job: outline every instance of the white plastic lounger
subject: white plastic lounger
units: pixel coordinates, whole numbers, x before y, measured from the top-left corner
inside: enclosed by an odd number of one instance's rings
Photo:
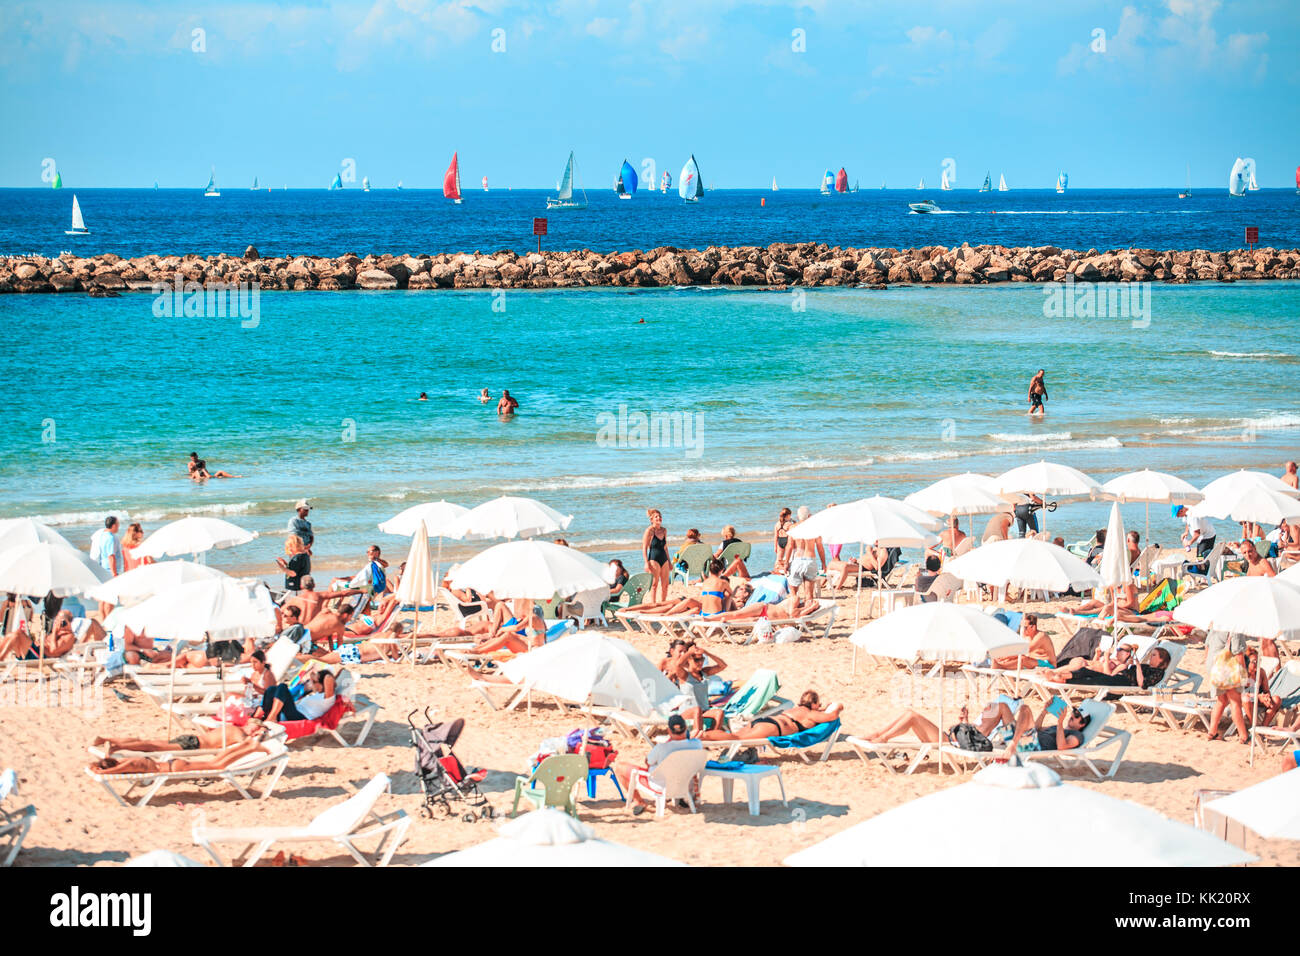
[[[1201,676],[1192,672],[1181,670],[1178,666],[1186,652],[1186,645],[1169,641],[1160,641],[1153,646],[1163,648],[1170,656],[1170,663],[1160,681],[1146,688],[1120,685],[1094,685],[1047,681],[1036,676],[1027,676],[1023,681],[1046,701],[1057,695],[1074,700],[1095,696],[1099,699],[1111,694],[1147,696],[1154,691],[1181,692],[1191,692],[1198,688],[1202,680]]]
[[[401,809],[380,817],[373,809],[380,795],[389,788],[390,780],[386,774],[380,773],[355,794],[319,814],[304,826],[224,828],[207,826],[201,813],[191,832],[194,843],[204,848],[219,866],[229,866],[242,855],[244,867],[253,867],[273,844],[280,843],[332,843],[342,847],[363,866],[387,866],[406,834],[412,820]],[[214,847],[219,843],[243,844],[243,850],[228,863]],[[381,837],[371,859],[356,846],[356,841],[377,835]]]
[[[838,720],[836,720],[834,729],[825,738],[803,745],[797,745],[788,743],[781,745],[774,744],[773,739],[781,740],[800,735],[773,735],[772,737],[736,740],[706,740],[702,741],[705,748],[717,748],[723,750],[725,760],[731,760],[742,750],[751,747],[777,755],[794,753],[805,763],[813,763],[808,753],[822,750],[817,762],[826,762],[841,733]]]
[[[0,867],[11,867],[21,848],[26,835],[37,816],[36,808],[30,805],[15,811],[7,811],[0,807]],[[8,768],[0,776],[0,802],[16,792],[18,783],[16,772]]]
[[[1213,697],[1197,694],[1151,695],[1124,695],[1117,703],[1136,719],[1152,723],[1160,720],[1171,729],[1182,731],[1209,732],[1209,720],[1215,701]]]
[[[314,733],[295,738],[295,740],[307,740],[322,734],[329,734],[343,747],[361,746],[365,742],[381,706],[363,695],[357,694],[348,697],[354,709],[352,713],[344,716],[333,730],[320,724]],[[221,710],[222,705],[220,701],[197,703],[180,702],[162,706],[163,710],[205,729],[219,729],[221,725],[215,717]],[[361,726],[352,742],[346,741],[341,732],[344,724],[361,720]],[[278,723],[268,722],[271,737],[282,736],[285,729]]]
[[[144,807],[165,784],[210,780],[220,780],[228,784],[247,800],[266,799],[271,793],[287,765],[289,753],[283,742],[267,740],[263,742],[268,752],[256,751],[246,755],[225,769],[129,774],[102,774],[89,767],[85,768],[88,776],[97,781],[123,806]],[[264,774],[268,778],[261,792],[256,798],[250,790]],[[132,804],[131,800],[136,789],[144,789],[143,796]],[[116,782],[127,785],[120,793],[115,786]]]
[[[767,618],[774,631],[789,626],[795,627],[804,637],[815,638],[828,636],[836,618],[838,607],[833,604],[825,604],[810,614],[796,618]],[[697,632],[703,638],[721,636],[734,643],[749,644],[754,627],[760,619],[720,621],[695,615],[687,629]],[[816,623],[825,619],[824,626]],[[738,641],[736,635],[742,635],[743,639]]]
[[[880,763],[891,773],[909,775],[914,773],[932,753],[938,754],[939,744],[915,740],[893,740],[885,742],[874,742],[862,737],[848,736],[843,739],[858,757],[866,764]],[[896,765],[895,754],[902,754],[906,759]]]
[[[1063,769],[1067,763],[1082,763],[1100,779],[1113,778],[1118,769],[1132,737],[1131,732],[1107,726],[1115,711],[1115,705],[1097,700],[1086,700],[1077,705],[1090,717],[1089,726],[1085,728],[1081,745],[1071,750],[1019,752],[1016,756],[1022,760],[1056,761]],[[941,754],[955,757],[960,763],[981,768],[1004,757],[1006,748],[998,745],[990,752],[964,750],[950,744],[943,744]],[[1105,774],[1098,768],[1096,760],[1110,761]],[[1112,754],[1110,748],[1117,748]]]

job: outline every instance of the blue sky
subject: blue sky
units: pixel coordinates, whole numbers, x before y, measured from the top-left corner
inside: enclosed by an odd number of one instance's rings
[[[69,186],[202,186],[214,164],[221,183],[325,187],[346,157],[377,186],[437,187],[453,150],[458,150],[466,184],[487,175],[494,186],[552,187],[571,148],[588,185],[611,182],[623,158],[677,171],[693,151],[709,184],[725,187],[816,186],[822,169],[843,166],[865,186],[937,183],[945,158],[954,160],[959,186],[976,187],[987,169],[1018,187],[1048,187],[1063,167],[1077,188],[1181,185],[1189,162],[1194,186],[1224,186],[1235,155],[1254,156],[1263,187],[1292,185],[1300,156],[1300,4],[1292,0],[1161,0],[1125,3],[1050,0],[768,3],[697,0],[512,2],[508,0],[181,4],[128,0],[5,2],[0,7],[0,78],[7,93],[0,161],[0,186],[41,186],[41,160],[53,157]]]

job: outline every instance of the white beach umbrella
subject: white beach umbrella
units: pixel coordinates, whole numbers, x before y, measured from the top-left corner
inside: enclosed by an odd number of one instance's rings
[[[110,576],[108,572],[79,551],[58,543],[42,542],[7,550],[0,555],[0,592],[42,597],[51,593],[57,597],[65,597],[75,594],[85,594]]]
[[[567,596],[582,591],[609,587],[605,581],[606,565],[576,549],[543,541],[524,540],[507,542],[491,547],[463,563],[451,573],[451,582],[457,588],[472,588],[482,593],[492,592],[498,599],[523,598],[545,601],[555,595]]]
[[[1243,522],[1278,525],[1283,521],[1300,517],[1300,500],[1276,490],[1246,481],[1240,481],[1223,485],[1207,493],[1203,501],[1192,506],[1189,510],[1194,516],[1227,519]]]
[[[1300,496],[1300,491],[1288,485],[1276,476],[1263,472],[1242,469],[1219,477],[1210,482],[1201,489],[1204,496],[1216,495],[1228,490],[1234,490],[1246,487],[1258,487],[1292,496]]]
[[[871,655],[907,660],[942,661],[976,663],[988,657],[1027,651],[1027,645],[1022,637],[999,620],[975,607],[944,602],[930,602],[897,609],[865,625],[852,634],[851,641]]]
[[[397,515],[378,525],[378,529],[385,533],[410,538],[416,531],[419,524],[423,523],[427,535],[431,537],[458,537],[452,533],[457,522],[469,513],[469,509],[454,503],[440,500],[436,502],[423,503],[408,508]]]
[[[1069,466],[1041,461],[1018,467],[1005,472],[997,477],[998,486],[1000,493],[1029,492],[1037,494],[1046,500],[1049,495],[1058,498],[1094,497],[1101,492],[1100,484],[1082,472]],[[1042,531],[1046,531],[1046,519],[1044,515]]]
[[[1117,502],[1112,507],[1108,523],[1105,543],[1097,568],[1102,584],[1112,589],[1113,604],[1112,615],[1116,615],[1119,592],[1120,588],[1133,582],[1124,526]]]
[[[1061,781],[1055,772],[1039,763],[1021,767],[994,765],[979,771],[969,782],[938,791],[884,812],[783,860],[789,866],[885,866],[890,867],[1013,866],[1055,871],[1062,867],[1227,866],[1253,861],[1257,858],[1206,832],[1168,818],[1151,809]],[[1066,819],[1088,838],[1068,841],[1044,839],[1043,834],[1055,832]]]
[[[1151,503],[1174,504],[1193,504],[1203,499],[1203,493],[1188,482],[1173,475],[1149,469],[1143,469],[1118,476],[1104,483],[1101,487],[1105,497],[1123,503],[1145,503],[1146,541],[1150,541],[1149,518]]]
[[[590,631],[566,635],[501,664],[502,673],[510,680],[573,703],[619,708],[640,716],[650,716],[660,707],[674,701],[681,693],[654,664],[628,642]]]
[[[547,807],[527,814],[498,826],[500,836],[464,850],[447,854],[422,864],[426,867],[667,867],[686,865],[672,859],[596,838],[592,828],[559,810]]]
[[[1300,840],[1300,770],[1293,769],[1235,793],[1205,802],[1204,808],[1232,819],[1267,839]]]
[[[415,624],[411,631],[412,645],[411,662],[414,667],[419,628],[419,610],[421,606],[433,604],[436,612],[438,585],[433,576],[429,553],[428,536],[422,520],[416,525],[406,563],[395,596],[404,604],[415,605]]]
[[[133,858],[121,864],[125,867],[146,867],[150,868],[197,867],[203,868],[204,864],[178,853],[169,850],[157,849]]]
[[[275,609],[265,584],[248,579],[239,579],[222,576],[178,585],[121,611],[120,620],[133,631],[147,633],[151,638],[194,644],[210,639],[216,641],[271,637],[276,631]]]
[[[959,515],[992,514],[1007,509],[1008,503],[997,491],[996,481],[990,477],[973,473],[967,473],[945,478],[907,496],[904,501],[933,515]]]
[[[964,580],[999,586],[1014,585],[1023,589],[1063,592],[1070,589],[1082,590],[1099,587],[1102,581],[1098,573],[1084,561],[1061,547],[1039,539],[1027,538],[991,541],[948,562],[944,570]]]
[[[1219,630],[1260,638],[1300,638],[1300,587],[1291,579],[1276,577],[1250,577],[1242,576],[1222,581],[1186,599],[1173,610],[1175,620],[1206,630]]]
[[[538,535],[553,534],[567,529],[573,517],[563,515],[543,503],[530,498],[503,496],[484,503],[472,509],[449,527],[447,536],[471,540],[483,540],[500,537],[509,538],[528,538]]]
[[[220,518],[205,516],[189,516],[161,526],[145,538],[135,551],[139,555],[159,558],[200,554],[213,549],[222,549],[237,546],[254,540],[257,535]]]
[[[129,606],[181,585],[197,581],[228,577],[223,571],[200,564],[182,560],[170,560],[142,565],[111,578],[87,592],[88,596],[97,601],[118,606]]]
[[[78,550],[64,536],[37,519],[29,517],[0,520],[0,554],[10,549],[43,543],[60,544],[72,550]]]

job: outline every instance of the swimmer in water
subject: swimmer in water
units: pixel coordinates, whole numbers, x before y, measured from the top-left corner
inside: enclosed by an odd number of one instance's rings
[[[198,482],[213,478],[225,479],[243,477],[220,470],[214,473],[209,472],[205,460],[200,459],[195,463],[195,467],[191,474],[191,478]]]
[[[491,399],[491,395],[488,389],[486,387],[480,390],[479,399],[481,404],[487,404]]]
[[[1045,373],[1044,369],[1040,369],[1031,380],[1029,387],[1028,396],[1030,406],[1029,415],[1041,414],[1045,412],[1044,403],[1048,397],[1045,385]]]
[[[418,401],[427,401],[428,397],[426,392],[421,392],[417,400]]]
[[[519,406],[518,401],[510,395],[508,389],[503,389],[502,396],[498,402],[497,409],[498,415],[505,416],[512,415]]]

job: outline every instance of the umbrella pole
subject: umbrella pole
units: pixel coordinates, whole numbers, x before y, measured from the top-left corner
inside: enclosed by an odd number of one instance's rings
[[[856,591],[854,629],[856,630],[859,624],[860,610],[861,586],[861,577],[863,570],[863,545],[859,541],[859,551],[858,572],[856,576],[856,582],[857,586]]]
[[[1255,686],[1255,691],[1252,703],[1252,710],[1250,726],[1247,730],[1250,734],[1250,744],[1249,765],[1254,767],[1255,737],[1254,730],[1258,715],[1258,698],[1262,665],[1262,653],[1257,656]]]
[[[418,642],[419,622],[420,608],[419,601],[417,597],[415,608],[415,622],[412,630],[411,643],[411,666],[414,671]]]
[[[438,541],[434,580],[433,618],[432,629],[436,631],[437,625],[438,595],[441,585],[440,566],[441,560],[442,540],[442,536],[439,534]]]
[[[170,741],[172,734],[173,709],[176,663],[176,656],[179,646],[179,640],[173,640],[170,667],[168,694],[168,717],[166,737]]]
[[[943,771],[943,752],[942,748],[943,744],[944,730],[943,726],[944,720],[944,672],[943,668],[944,662],[941,658],[938,665],[939,671],[939,691],[940,695],[939,708],[939,727],[938,772],[941,778]]]
[[[222,710],[220,712],[222,736],[222,749],[224,750],[227,745],[227,717],[224,706],[225,698],[224,669],[224,660],[219,658],[219,672],[220,698]]]

